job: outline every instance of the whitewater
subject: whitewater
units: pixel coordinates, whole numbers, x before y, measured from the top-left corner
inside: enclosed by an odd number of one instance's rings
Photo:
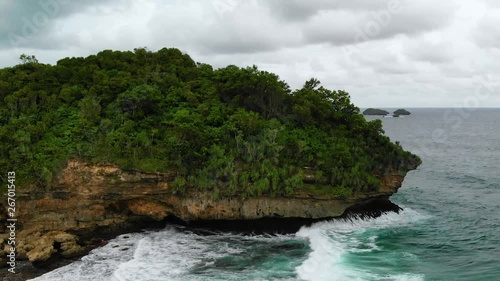
[[[317,223],[309,227],[304,227],[295,234],[285,235],[272,234],[266,235],[256,235],[214,232],[210,233],[205,231],[200,234],[182,227],[170,226],[162,230],[122,235],[112,240],[105,246],[94,250],[80,261],[58,269],[33,280],[41,281],[68,280],[102,280],[119,281],[148,280],[152,281],[171,280],[318,280],[423,280],[420,275],[374,273],[368,270],[359,270],[347,260],[349,255],[363,253],[375,253],[381,251],[377,243],[378,238],[376,233],[381,230],[402,228],[426,219],[426,215],[421,214],[410,209],[406,209],[399,214],[389,213],[378,218],[365,220],[358,218],[335,220]],[[398,258],[413,260],[414,256],[408,253],[400,252]]]

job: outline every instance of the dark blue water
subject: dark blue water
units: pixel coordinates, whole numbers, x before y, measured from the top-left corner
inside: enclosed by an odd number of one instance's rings
[[[401,118],[382,118],[386,134],[409,150],[421,156],[424,165],[409,173],[402,187],[391,199],[405,209],[400,214],[390,213],[376,219],[324,222],[302,228],[298,233],[290,235],[266,235],[244,236],[235,234],[199,235],[179,228],[169,227],[160,231],[121,236],[102,248],[95,250],[80,261],[42,276],[36,280],[264,280],[490,280],[500,281],[500,109],[409,109],[414,114]]]

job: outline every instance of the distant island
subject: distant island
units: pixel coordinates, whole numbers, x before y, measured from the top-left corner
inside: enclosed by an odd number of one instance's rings
[[[369,108],[363,111],[363,115],[371,115],[384,116],[391,117],[390,113],[388,111],[380,109],[373,108]],[[412,114],[408,111],[404,109],[397,109],[397,110],[393,112],[392,117],[398,117],[402,115],[408,115]]]
[[[394,117],[399,117],[401,115],[408,115],[412,114],[408,111],[404,109],[399,109],[393,112],[393,114]]]
[[[390,114],[389,112],[384,110],[372,108],[369,108],[363,111],[363,115],[386,115]]]

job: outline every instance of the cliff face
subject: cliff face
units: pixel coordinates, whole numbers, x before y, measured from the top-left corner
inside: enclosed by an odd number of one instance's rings
[[[124,171],[114,165],[92,165],[72,160],[57,179],[54,189],[37,192],[35,187],[29,192],[17,193],[17,248],[18,260],[26,259],[32,262],[39,263],[49,262],[56,257],[71,257],[83,254],[99,244],[101,238],[114,233],[130,231],[143,227],[150,226],[170,216],[174,216],[184,221],[201,220],[249,220],[267,217],[286,218],[299,218],[314,219],[340,216],[350,207],[380,198],[386,199],[400,188],[406,172],[393,172],[381,177],[382,185],[379,192],[368,193],[349,199],[338,199],[316,197],[308,194],[297,194],[280,198],[223,199],[214,200],[209,193],[193,192],[183,196],[174,195],[169,185],[169,177],[165,175]],[[3,235],[0,239],[4,253],[0,256],[4,257],[10,248],[6,244],[7,235]],[[1,221],[5,222],[6,216],[2,213]]]

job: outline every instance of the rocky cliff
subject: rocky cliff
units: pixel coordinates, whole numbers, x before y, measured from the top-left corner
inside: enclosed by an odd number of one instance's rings
[[[252,220],[263,218],[291,218],[314,219],[337,217],[343,215],[348,209],[361,204],[367,204],[376,199],[386,200],[400,187],[407,171],[396,171],[381,176],[382,186],[378,192],[367,193],[347,199],[314,196],[303,192],[280,198],[265,197],[246,199],[229,198],[223,199],[213,199],[209,193],[191,192],[184,196],[174,195],[169,184],[171,178],[167,175],[125,171],[114,165],[93,165],[72,160],[54,182],[54,187],[48,190],[40,190],[36,188],[25,188],[17,191],[17,260],[27,260],[40,265],[49,263],[60,257],[68,258],[84,254],[101,243],[106,239],[116,234],[154,226],[168,218],[176,218],[183,221]],[[10,248],[6,243],[8,236],[4,234],[0,239],[4,253],[0,256],[5,257]],[[6,217],[5,210],[0,218],[5,234]],[[410,166],[408,170],[416,168]]]

